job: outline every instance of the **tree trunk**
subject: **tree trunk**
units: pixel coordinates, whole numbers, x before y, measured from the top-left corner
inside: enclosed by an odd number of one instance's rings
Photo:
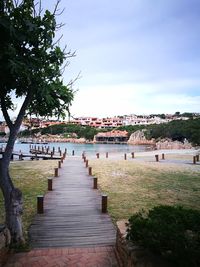
[[[23,233],[22,228],[22,222],[21,218],[22,212],[22,195],[21,191],[17,188],[14,188],[13,184],[10,178],[9,173],[8,167],[4,159],[0,159],[0,185],[4,196],[5,206],[5,216],[6,224],[10,231],[11,235],[11,242],[14,243],[19,244],[24,243]]]
[[[2,190],[4,198],[5,210],[5,222],[7,226],[10,231],[11,237],[11,243],[20,244],[24,243],[23,233],[22,228],[22,221],[21,217],[22,213],[22,195],[21,191],[17,188],[14,187],[13,183],[9,174],[9,167],[15,141],[17,137],[18,128],[16,127],[12,129],[10,129],[10,133],[8,141],[2,158],[0,161],[0,186]]]
[[[7,109],[5,100],[5,96],[0,94],[0,106],[6,122],[9,127],[10,131],[9,138],[6,146],[5,151],[2,156],[2,159],[0,159],[0,187],[3,193],[4,198],[5,210],[6,215],[5,218],[6,224],[10,231],[11,235],[11,242],[19,244],[24,243],[23,233],[22,228],[22,221],[21,217],[22,213],[22,203],[23,205],[22,197],[22,193],[19,189],[14,187],[13,183],[9,174],[9,166],[12,155],[14,144],[16,140],[18,132],[27,108],[31,100],[32,94],[30,90],[26,96],[19,113],[14,124],[10,119]]]

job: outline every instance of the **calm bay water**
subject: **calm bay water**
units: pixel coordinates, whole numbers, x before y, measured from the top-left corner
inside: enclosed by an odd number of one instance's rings
[[[37,147],[40,146],[49,146],[51,150],[54,146],[57,152],[59,146],[63,152],[66,147],[68,154],[72,154],[73,149],[75,153],[75,155],[80,155],[84,152],[89,155],[93,155],[97,153],[107,153],[105,152],[114,153],[127,153],[152,150],[152,147],[148,145],[138,145],[140,146],[123,144],[122,145],[118,144],[86,144],[66,143],[47,143],[49,144],[42,145],[36,144]],[[29,153],[30,146],[31,145],[27,144],[16,143],[14,149],[15,152]],[[4,148],[6,144],[1,144]]]

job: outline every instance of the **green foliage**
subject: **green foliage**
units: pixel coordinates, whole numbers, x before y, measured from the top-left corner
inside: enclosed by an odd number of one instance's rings
[[[165,138],[169,138],[173,140],[173,141],[177,140],[182,142],[186,139],[194,145],[200,145],[200,118],[198,118],[198,117],[194,119],[192,118],[194,114],[192,113],[183,113],[182,116],[184,115],[188,117],[190,117],[190,119],[186,120],[175,120],[168,123],[146,125],[136,125],[122,126],[117,129],[121,130],[125,130],[129,132],[129,136],[134,132],[138,130],[141,130],[145,129],[146,131],[144,132],[147,139],[151,139],[153,138],[157,140]],[[163,114],[158,114],[159,117],[163,118],[166,116]],[[180,113],[176,112],[176,116]],[[153,114],[149,116],[156,116]]]
[[[14,105],[11,95],[15,95],[18,98],[29,96],[29,101],[27,106],[29,113],[44,116],[65,116],[65,111],[69,109],[70,104],[73,99],[73,92],[70,86],[64,86],[61,78],[62,72],[62,65],[66,59],[73,55],[64,51],[54,43],[55,32],[58,28],[56,22],[55,14],[47,10],[43,11],[40,9],[39,5],[35,5],[34,0],[18,1],[10,0],[12,1],[2,1],[0,8],[1,15],[0,18],[0,33],[1,37],[0,48],[0,105],[4,110],[9,109],[13,109]]]
[[[101,130],[88,126],[84,126],[71,124],[67,124],[63,123],[63,124],[54,125],[44,128],[40,128],[32,130],[26,130],[20,133],[20,136],[29,136],[35,134],[39,132],[44,135],[45,134],[50,134],[54,135],[59,134],[60,135],[66,136],[66,134],[74,133],[77,134],[77,137],[80,138],[82,137],[88,140],[93,140],[94,136],[95,135]]]
[[[154,208],[147,213],[141,212],[134,214],[129,220],[127,234],[127,238],[133,242],[139,245],[163,256],[176,263],[176,266],[185,267],[193,267],[200,266],[200,257],[199,259],[200,251],[200,211],[190,209],[186,209],[180,206],[172,207],[174,206],[159,206]]]
[[[141,130],[145,128],[145,126],[143,125],[129,125],[127,126],[122,126],[118,127],[118,130],[123,130],[127,131],[129,136],[134,132],[138,130]]]
[[[157,140],[165,138],[169,138],[173,140],[173,141],[177,140],[182,142],[186,139],[194,145],[200,145],[200,118],[194,118],[196,119],[181,120],[177,120],[169,122],[170,123],[154,124],[145,126],[143,125],[134,125],[124,126],[117,128],[120,130],[124,130],[128,131],[129,135],[129,136],[134,132],[138,130],[142,130],[145,129],[146,131],[144,132],[147,139],[151,139],[153,138]]]
[[[153,138],[157,139],[162,138],[169,138],[173,140],[184,141],[184,139],[186,139],[194,145],[200,145],[200,118],[195,118],[197,119],[181,120],[171,121],[171,122],[164,124],[154,125],[150,125],[147,127],[147,131],[146,135],[147,135],[149,139]]]

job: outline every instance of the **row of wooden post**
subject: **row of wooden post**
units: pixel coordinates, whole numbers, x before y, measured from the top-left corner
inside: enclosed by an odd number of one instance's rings
[[[45,150],[47,154],[48,153],[50,149],[49,145],[48,147],[44,146],[46,147],[41,146],[43,147],[38,146],[38,149],[36,145],[34,146],[30,145],[30,150],[32,149],[36,151],[43,152],[45,153]],[[57,152],[61,155],[62,153],[62,149],[61,151],[60,147],[58,147]],[[54,156],[55,152],[55,147],[53,147],[51,152]],[[67,153],[67,149],[65,147],[65,152],[63,153]],[[74,155],[74,149],[72,152],[72,155]]]
[[[133,151],[131,154],[132,159],[133,158],[135,158],[135,154]],[[159,161],[159,155],[155,155],[156,161]],[[127,155],[128,154],[124,153],[124,160],[127,160]],[[98,159],[100,158],[100,154],[98,153],[96,153],[97,160]],[[162,160],[166,159],[165,158],[164,152],[162,155]],[[108,152],[106,152],[106,158],[108,158]]]
[[[38,214],[44,213],[43,212],[43,195],[42,197],[41,195],[37,197],[37,210]],[[106,213],[107,211],[107,195],[102,195],[102,213]],[[61,168],[61,164],[65,158],[66,156],[66,149],[64,153],[63,154],[63,158],[62,156],[61,161],[58,161],[58,167],[54,169],[54,176],[57,177],[58,177],[58,169]],[[88,166],[88,161],[86,158],[85,154],[83,152],[82,157],[85,163],[86,168],[88,168],[88,173],[91,177],[92,175],[92,167]],[[97,177],[93,177],[93,189],[98,189],[98,181]],[[53,187],[52,184],[54,179],[50,178],[48,180],[48,190],[51,191]],[[197,156],[193,156],[193,164],[196,164],[197,161],[199,161],[199,155],[195,155]],[[158,163],[159,160],[159,154],[155,155],[155,158]],[[162,155],[162,160],[166,159],[165,158],[164,152]],[[126,161],[127,157],[126,152],[124,155],[124,158]],[[132,152],[132,158],[134,158],[134,152]],[[99,153],[97,153],[97,158],[99,158]],[[106,154],[106,157],[108,157],[108,151]],[[74,155],[74,151],[73,150],[72,155]]]
[[[38,197],[37,195],[37,213],[39,214],[43,214],[44,212],[44,207],[43,203],[44,197],[43,195],[39,195]],[[65,148],[65,151],[62,156],[60,161],[58,161],[58,167],[54,168],[54,177],[58,177],[59,176],[58,171],[59,168],[61,168],[61,163],[63,163],[64,158],[65,160],[67,150]],[[48,191],[52,191],[53,189],[53,180],[52,178],[48,178]],[[61,152],[60,155],[62,154]]]
[[[199,162],[199,155],[195,155],[197,156],[193,156],[193,164],[196,164],[196,162]]]
[[[108,199],[107,195],[103,194],[102,197],[102,203],[101,207],[102,213],[107,213],[107,201]],[[82,158],[85,164],[85,167],[88,168],[88,175],[92,176],[92,167],[91,167],[87,164],[89,163],[84,153],[82,154]],[[98,179],[97,177],[93,177],[93,189],[98,189]],[[105,155],[108,156],[108,154]],[[99,156],[99,153],[98,154]]]
[[[43,206],[44,197],[43,195],[39,195],[38,197],[37,195],[37,213],[39,214],[43,214],[44,212],[44,204]],[[101,206],[102,213],[107,213],[107,195],[103,194],[102,197],[102,208]],[[54,176],[57,177],[58,177],[58,169],[62,167],[61,166],[62,161],[65,157],[66,155],[66,151],[63,155],[62,160],[60,161],[58,161],[58,167],[54,169]],[[88,173],[91,177],[92,175],[92,167],[89,167],[88,165],[88,161],[84,155],[83,157],[84,161],[86,164],[86,168],[88,168]],[[52,178],[48,178],[48,190],[51,191],[53,190],[53,180]],[[98,181],[97,177],[93,177],[93,189],[98,189]]]
[[[96,156],[99,160],[100,156],[100,153],[96,153]],[[131,154],[132,158],[136,157],[135,156],[133,151]],[[127,155],[125,152],[124,157],[125,161],[127,159]],[[107,159],[109,154],[107,151],[106,153],[106,157]]]

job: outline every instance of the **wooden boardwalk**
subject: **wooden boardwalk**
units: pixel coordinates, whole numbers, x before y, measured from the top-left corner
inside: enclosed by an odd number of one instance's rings
[[[53,179],[53,191],[48,192],[45,196],[44,201],[44,214],[40,214],[36,216],[29,230],[30,240],[32,247],[40,248],[45,247],[82,247],[115,245],[116,235],[116,231],[108,214],[101,214],[101,195],[99,191],[92,189],[93,185],[93,177],[88,175],[88,170],[85,166],[80,157],[67,157],[59,170],[60,176]]]

